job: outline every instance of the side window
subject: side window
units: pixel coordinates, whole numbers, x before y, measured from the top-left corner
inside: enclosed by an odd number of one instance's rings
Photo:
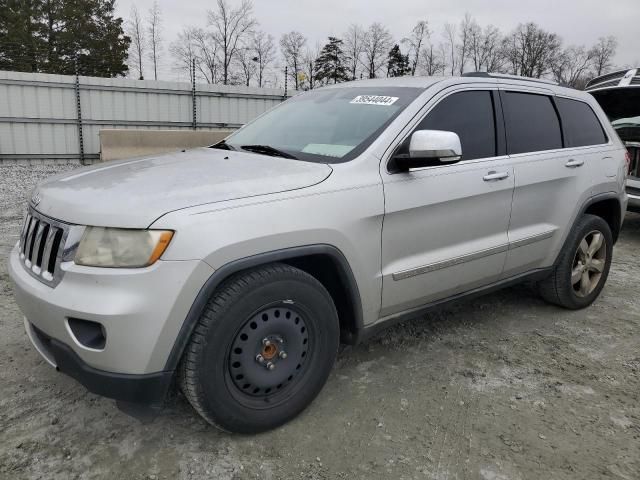
[[[602,126],[596,115],[588,104],[580,101],[563,98],[556,98],[556,102],[562,121],[567,147],[577,147],[606,144],[608,140],[605,134]]]
[[[496,156],[496,130],[492,96],[490,91],[468,91],[452,94],[444,99],[434,107],[420,123],[415,130],[438,130],[456,132],[460,138],[462,149],[462,161]]]
[[[502,95],[506,126],[508,154],[514,154],[559,149],[563,147],[560,123],[551,98],[545,95],[513,92],[506,92]]]

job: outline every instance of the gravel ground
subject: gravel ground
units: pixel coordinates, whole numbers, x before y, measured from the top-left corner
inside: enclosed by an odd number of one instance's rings
[[[32,349],[23,331],[22,316],[13,300],[6,267],[6,255],[17,239],[28,189],[38,180],[73,165],[50,167],[0,167],[0,397],[0,478],[243,479],[331,479],[335,478],[402,479],[640,479],[640,258],[640,216],[629,214],[614,256],[613,268],[603,295],[591,308],[573,313],[543,304],[527,287],[518,287],[457,305],[418,321],[401,324],[362,346],[344,348],[325,389],[309,409],[284,428],[254,437],[222,434],[197,417],[183,398],[178,396],[152,423],[143,424],[119,412],[112,401],[92,395],[74,381],[52,370]]]

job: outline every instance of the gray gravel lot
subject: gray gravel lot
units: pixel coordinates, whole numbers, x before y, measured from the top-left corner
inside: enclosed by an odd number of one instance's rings
[[[27,192],[37,181],[72,166],[0,167],[0,473],[0,478],[85,479],[250,479],[330,479],[334,478],[401,479],[640,479],[640,216],[629,214],[620,240],[614,251],[614,263],[607,287],[599,300],[587,311],[569,312],[544,304],[525,285],[457,305],[421,320],[398,325],[362,346],[344,348],[325,389],[311,407],[293,422],[273,432],[255,436],[235,436],[218,432],[196,416],[185,400],[178,396],[154,422],[143,424],[119,412],[112,401],[92,395],[74,381],[52,370],[32,349],[23,331],[22,316],[13,300],[6,265],[6,255],[17,240]]]

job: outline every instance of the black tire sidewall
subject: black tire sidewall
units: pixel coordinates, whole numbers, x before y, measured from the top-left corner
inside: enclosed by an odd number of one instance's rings
[[[329,375],[337,353],[339,341],[339,329],[337,313],[329,295],[321,286],[291,278],[283,278],[259,285],[246,284],[238,296],[227,303],[210,325],[205,338],[206,343],[197,361],[198,377],[202,389],[204,407],[221,427],[238,433],[253,433],[274,428],[292,419],[308,406],[321,390]],[[240,329],[250,317],[263,307],[285,300],[292,301],[294,306],[308,315],[305,319],[313,344],[301,378],[296,382],[290,396],[273,407],[258,409],[252,408],[238,401],[230,389],[235,388],[228,373],[229,349]]]

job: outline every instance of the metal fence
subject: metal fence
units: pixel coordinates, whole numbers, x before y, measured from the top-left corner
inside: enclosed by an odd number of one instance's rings
[[[14,163],[50,163],[69,162],[92,163],[100,158],[99,130],[112,128],[145,129],[188,129],[209,130],[237,128],[279,103],[286,97],[284,90],[246,87],[172,82],[103,78],[0,71],[0,165]]]

